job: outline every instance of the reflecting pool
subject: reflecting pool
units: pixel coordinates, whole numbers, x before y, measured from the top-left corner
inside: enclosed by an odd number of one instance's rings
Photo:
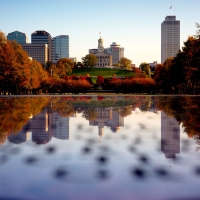
[[[0,199],[25,200],[49,199],[100,200],[152,199],[156,200],[199,199],[200,173],[200,97],[196,96],[134,96],[116,95],[108,96],[92,95],[58,96],[0,97]]]

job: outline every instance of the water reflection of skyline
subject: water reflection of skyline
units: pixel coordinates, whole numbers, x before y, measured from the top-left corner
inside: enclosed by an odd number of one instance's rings
[[[11,134],[8,138],[9,142],[16,144],[20,144],[27,141],[29,139],[30,131],[32,134],[32,142],[38,145],[42,144],[46,144],[51,141],[52,137],[62,140],[70,140],[70,117],[76,117],[78,113],[75,113],[69,117],[64,117],[60,115],[55,111],[52,111],[47,107],[35,116],[30,118],[28,122],[21,131],[16,134]],[[165,155],[166,159],[175,159],[176,154],[180,153],[180,126],[177,120],[173,117],[168,116],[161,110],[161,150]],[[89,126],[98,127],[98,134],[100,137],[104,136],[104,127],[109,127],[112,132],[116,132],[120,131],[121,127],[124,127],[124,118],[120,114],[120,108],[113,108],[111,107],[105,108],[98,107],[93,110],[97,113],[95,120],[89,120]],[[148,112],[157,113],[156,107],[152,104]],[[131,112],[136,109],[132,108]],[[144,110],[141,107],[140,110]]]
[[[98,100],[96,108],[92,100],[90,105],[82,105],[76,101],[75,104],[68,102],[63,102],[57,100],[47,104],[38,112],[29,112],[27,116],[32,116],[23,127],[23,129],[12,135],[7,131],[8,138],[1,147],[2,151],[0,157],[1,171],[1,177],[6,184],[11,175],[20,174],[26,174],[18,179],[23,183],[9,181],[9,185],[4,184],[4,188],[16,188],[16,192],[21,188],[26,188],[28,183],[39,190],[42,185],[37,183],[43,181],[43,187],[48,182],[55,182],[54,186],[58,186],[58,181],[64,192],[67,186],[71,190],[71,185],[75,186],[75,192],[83,186],[96,185],[96,189],[104,184],[106,189],[109,183],[112,187],[118,185],[115,191],[120,191],[120,188],[130,186],[131,195],[139,190],[149,193],[145,197],[154,196],[155,191],[160,191],[161,196],[168,194],[165,189],[171,190],[175,189],[182,194],[182,189],[186,194],[190,194],[190,185],[197,186],[199,183],[199,165],[198,163],[199,153],[194,151],[195,137],[189,140],[187,132],[184,131],[183,123],[188,119],[186,114],[183,115],[179,106],[177,111],[166,105],[166,97],[154,104],[151,98],[146,98],[145,101],[124,105],[126,106],[113,106]],[[84,111],[91,112],[91,116],[83,117]],[[33,182],[33,178],[38,178],[38,182]],[[172,169],[170,161],[174,159]],[[173,106],[177,108],[177,104],[173,103]],[[51,189],[45,188],[45,192]],[[103,106],[99,103],[107,104]],[[11,145],[13,143],[20,145]]]

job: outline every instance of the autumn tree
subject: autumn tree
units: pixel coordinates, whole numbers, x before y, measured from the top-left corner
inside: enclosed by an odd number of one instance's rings
[[[82,62],[85,67],[94,68],[96,64],[98,61],[98,60],[94,54],[88,54],[84,57],[82,57]]]
[[[156,70],[154,76],[154,80],[156,81],[158,88],[162,90],[165,93],[170,93],[172,90],[172,84],[170,80],[170,71],[172,66],[172,62],[173,58],[171,57],[167,59],[166,59],[164,63],[163,64],[159,64],[156,66]]]
[[[7,39],[6,40],[6,36],[0,29],[0,46],[1,46],[6,43]]]
[[[60,77],[63,77],[67,75],[67,74],[71,74],[72,72],[72,68],[74,67],[74,63],[71,59],[67,58],[63,58],[59,60],[56,65],[58,69],[58,73]]]
[[[125,57],[122,57],[119,62],[120,67],[123,69],[130,70],[131,68],[132,61]]]

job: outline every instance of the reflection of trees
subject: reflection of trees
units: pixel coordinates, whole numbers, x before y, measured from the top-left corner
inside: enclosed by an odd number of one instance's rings
[[[145,98],[143,102],[141,102],[140,110],[143,111],[149,111],[151,103],[151,100],[149,96]]]
[[[55,102],[55,101],[51,104],[53,104],[52,106],[52,110],[56,111],[60,116],[67,117],[72,116],[70,115],[74,114],[75,111],[74,108],[71,103],[63,101],[59,101]]]
[[[119,109],[119,113],[121,117],[125,117],[132,114],[132,106],[131,105],[129,106],[123,107]]]
[[[192,96],[176,97],[169,97],[164,97],[156,98],[157,103],[157,107],[161,110],[162,110],[169,116],[173,116],[181,123],[184,128],[184,132],[186,132],[188,136],[189,137],[194,138],[199,144],[200,132],[200,122],[199,124],[200,118],[200,114],[199,116],[200,110],[200,101],[199,97]]]
[[[83,118],[86,118],[86,120],[95,120],[98,115],[98,114],[95,110],[95,108],[84,108],[82,115]]]
[[[48,98],[42,97],[38,97],[30,98],[25,97],[21,98],[0,98],[0,143],[4,142],[7,135],[19,132],[28,121],[30,117],[35,115],[39,113],[47,104],[48,100]]]

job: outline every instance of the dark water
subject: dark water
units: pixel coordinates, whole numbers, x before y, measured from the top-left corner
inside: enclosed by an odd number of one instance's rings
[[[200,142],[199,138],[200,134],[200,97],[195,96],[82,96],[72,96],[28,97],[0,98],[0,199],[58,199],[84,199],[88,200],[99,199],[105,200],[116,199],[164,199],[168,200],[183,199],[200,199]]]

